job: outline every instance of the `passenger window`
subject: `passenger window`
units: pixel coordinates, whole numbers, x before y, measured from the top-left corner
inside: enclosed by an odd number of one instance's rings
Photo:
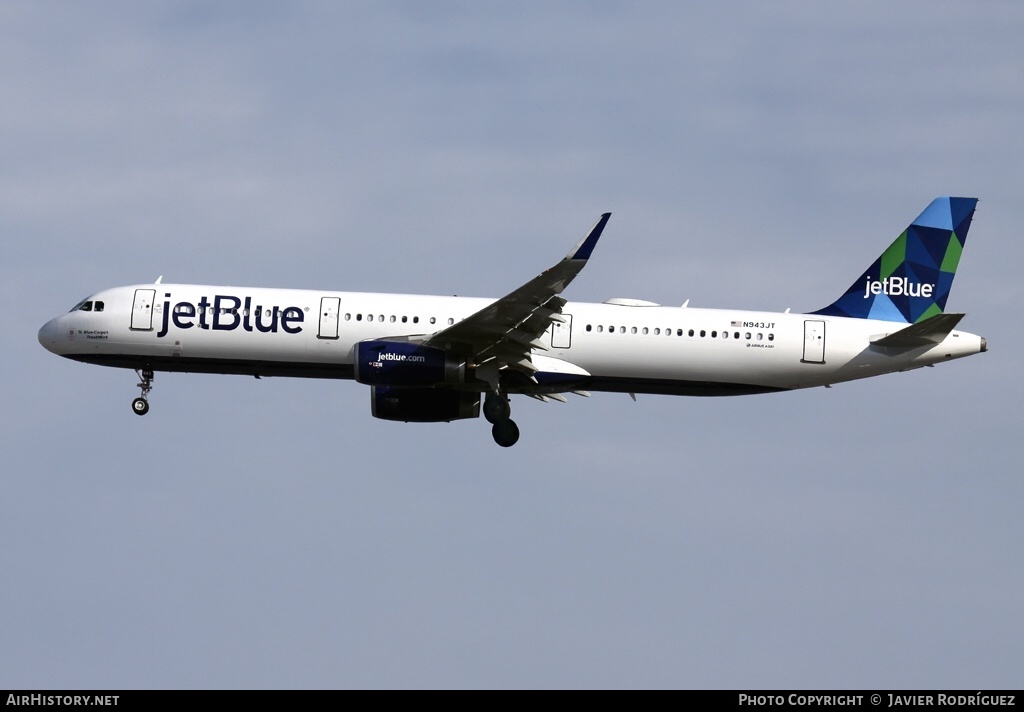
[[[745,334],[745,338],[746,340],[750,340],[752,335],[751,332],[746,332]]]
[[[587,332],[591,332],[592,328],[593,327],[589,324],[587,324],[585,328],[586,333]]]
[[[773,341],[774,337],[773,333],[769,333],[768,335],[768,339],[769,341]]]
[[[430,317],[429,322],[431,324],[435,324],[436,320],[436,318],[434,317]]]
[[[367,315],[367,320],[368,322],[372,322],[374,319],[374,315],[370,314]]]
[[[631,329],[631,333],[634,334],[638,333],[637,332],[637,328],[636,327],[632,327]]]

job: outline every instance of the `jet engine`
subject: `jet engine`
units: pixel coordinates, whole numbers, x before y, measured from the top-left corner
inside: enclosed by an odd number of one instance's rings
[[[371,390],[371,412],[374,417],[387,420],[409,422],[448,422],[454,420],[478,417],[480,412],[480,393],[472,391],[464,391],[445,388],[391,388],[384,386],[373,386]]]
[[[356,381],[372,386],[421,387],[464,383],[466,369],[464,360],[452,356],[444,350],[411,342],[376,340],[359,342],[355,347],[354,376]]]

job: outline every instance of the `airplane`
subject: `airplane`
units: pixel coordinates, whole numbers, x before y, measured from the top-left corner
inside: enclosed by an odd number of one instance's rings
[[[131,402],[135,414],[146,415],[156,371],[347,379],[369,386],[372,416],[390,421],[444,422],[485,416],[496,444],[508,448],[519,440],[519,428],[511,418],[510,395],[566,402],[566,395],[608,392],[702,396],[747,395],[817,387],[927,366],[987,351],[985,338],[955,330],[964,314],[943,312],[977,202],[975,198],[942,197],[935,199],[833,304],[808,313],[748,311],[664,306],[640,299],[612,298],[600,304],[569,302],[560,295],[587,263],[611,216],[607,212],[561,261],[500,299],[173,284],[141,284],[98,291],[40,328],[38,339],[48,351],[76,361],[136,370],[142,394]]]

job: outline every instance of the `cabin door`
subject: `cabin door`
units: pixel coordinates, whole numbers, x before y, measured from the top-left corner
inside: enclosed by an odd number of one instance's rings
[[[821,364],[825,363],[825,321],[807,320],[805,323],[805,333],[802,363],[816,363]]]
[[[340,301],[340,297],[322,297],[321,301],[318,338],[323,339],[339,339],[339,321]]]
[[[571,345],[571,332],[572,316],[568,314],[561,314],[566,323],[552,322],[551,329],[551,345],[555,348],[569,348]]]
[[[155,289],[136,289],[134,299],[131,317],[131,330],[144,330],[148,331],[152,330],[153,307],[155,296]]]

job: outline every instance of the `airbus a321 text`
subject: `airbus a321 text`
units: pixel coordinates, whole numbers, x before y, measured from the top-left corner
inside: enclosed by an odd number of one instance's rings
[[[373,417],[406,422],[436,422],[478,417],[481,409],[499,446],[515,445],[520,431],[510,416],[509,395],[519,394],[545,401],[593,391],[704,396],[756,394],[820,386],[917,368],[986,351],[986,339],[954,329],[965,315],[943,312],[977,202],[974,198],[940,197],[932,202],[833,304],[809,313],[775,313],[662,306],[638,299],[611,299],[601,304],[568,302],[560,295],[590,258],[611,214],[605,213],[563,260],[500,299],[229,287],[155,283],[113,288],[95,293],[40,328],[38,340],[50,352],[82,362],[137,370],[141,395],[131,403],[134,413],[146,415],[156,371],[352,379],[368,386]]]

